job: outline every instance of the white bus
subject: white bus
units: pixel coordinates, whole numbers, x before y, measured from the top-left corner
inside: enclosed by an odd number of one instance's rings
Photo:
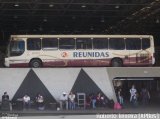
[[[154,45],[154,41],[153,36],[149,35],[12,35],[10,39],[7,56],[5,59],[5,66],[8,67],[62,67],[68,67],[79,66],[77,67],[86,66],[111,66],[115,67],[128,66],[151,66],[155,63],[154,52],[155,54]]]

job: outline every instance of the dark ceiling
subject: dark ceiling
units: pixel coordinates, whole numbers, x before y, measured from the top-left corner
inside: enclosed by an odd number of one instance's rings
[[[7,34],[154,34],[158,35],[160,31],[160,0],[0,0],[0,27],[2,35]]]

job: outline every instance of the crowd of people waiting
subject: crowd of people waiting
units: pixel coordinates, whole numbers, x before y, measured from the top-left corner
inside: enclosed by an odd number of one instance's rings
[[[71,110],[75,110],[77,107],[77,95],[75,93],[71,92],[68,94],[65,92],[63,92],[61,96],[59,98],[59,106],[58,105],[57,108],[59,107],[60,111],[61,110],[66,109],[66,110],[70,109]],[[94,93],[86,95],[85,100],[85,107],[91,109],[91,108],[96,109],[98,107],[106,107],[107,103],[107,99],[106,98],[103,94],[99,93],[95,94]],[[11,104],[9,100],[9,96],[6,91],[5,93],[4,91],[4,95],[2,97],[2,106],[1,104],[2,110],[12,110],[12,108]],[[21,98],[20,98],[16,100],[23,103],[23,109],[26,110],[30,108],[31,106],[32,101],[30,96],[27,94],[26,94]],[[39,92],[35,98],[35,103],[38,110],[43,110],[45,109],[45,105],[44,98]]]
[[[108,106],[110,102],[109,101],[102,93],[98,92],[97,94],[91,93],[93,94],[86,94],[85,99],[85,103],[84,101],[85,108],[91,109],[95,109],[98,107],[104,107]],[[78,107],[77,103],[78,103],[77,95],[71,91],[68,95],[66,92],[63,92],[61,96],[59,98],[59,106],[57,106],[57,110],[61,110],[66,109],[66,110],[71,109],[69,110],[74,110]],[[141,98],[141,101],[143,105],[147,105],[149,103],[150,95],[149,90],[148,92],[147,88],[142,88],[140,94],[138,94],[137,90],[133,84],[131,88],[129,91],[130,95],[130,99],[129,100],[133,107],[138,105],[138,98]],[[3,94],[2,99],[1,109],[6,110],[12,110],[12,108],[11,104],[9,100],[9,96],[8,96],[7,92],[4,92],[4,96]],[[37,107],[38,110],[43,110],[45,109],[45,105],[44,98],[40,93],[38,93],[35,99],[35,100]],[[21,100],[23,103],[23,109],[29,109],[31,105],[31,101],[32,103],[30,96],[29,97],[26,93]],[[122,108],[124,105],[124,99],[123,92],[121,88],[120,88],[116,91],[117,93],[117,98],[118,102],[117,102]],[[112,102],[115,104],[117,103]]]
[[[10,103],[9,96],[6,91],[5,93],[4,91],[4,95],[2,96],[2,100],[1,109],[5,111],[13,110],[12,109],[12,104]],[[26,93],[22,98],[17,99],[17,101],[24,103],[22,105],[24,110],[26,110],[30,108],[32,100],[31,102],[31,100],[30,95],[29,97]],[[39,95],[38,93],[35,99],[36,105],[36,106],[38,110],[44,110],[45,109],[44,100],[43,96],[39,93]]]
[[[96,94],[94,94],[94,93],[86,95],[85,103],[85,107],[88,108],[92,108],[94,109],[98,107],[106,107],[107,103],[107,100],[105,96],[99,92]],[[66,110],[70,109],[72,110],[76,109],[78,101],[77,97],[75,93],[71,92],[68,94],[65,92],[64,91],[60,97],[60,107],[61,111],[63,109],[68,109]]]

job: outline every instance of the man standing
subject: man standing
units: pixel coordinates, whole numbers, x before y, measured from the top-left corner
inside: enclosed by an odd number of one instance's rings
[[[70,92],[68,99],[69,97],[69,109],[73,109],[71,110],[75,109],[75,94],[72,92]]]
[[[130,102],[134,105],[136,105],[137,101],[137,90],[136,90],[134,85],[132,85],[132,88],[130,90]]]
[[[144,87],[141,92],[142,103],[143,105],[147,105],[149,103],[150,95],[149,90],[148,92],[147,88]]]

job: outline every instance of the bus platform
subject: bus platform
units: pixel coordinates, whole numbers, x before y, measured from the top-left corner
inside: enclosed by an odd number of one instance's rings
[[[160,106],[155,104],[153,105],[144,106],[140,105],[136,107],[132,107],[131,105],[127,105],[123,108],[118,110],[109,108],[108,107],[104,108],[100,107],[95,109],[83,109],[67,110],[52,110],[46,109],[42,111],[38,110],[31,108],[33,109],[24,110],[20,110],[4,111],[0,111],[1,116],[4,116],[8,114],[11,115],[13,114],[21,117],[26,116],[51,116],[68,115],[89,115],[106,114],[159,114],[160,112]]]

